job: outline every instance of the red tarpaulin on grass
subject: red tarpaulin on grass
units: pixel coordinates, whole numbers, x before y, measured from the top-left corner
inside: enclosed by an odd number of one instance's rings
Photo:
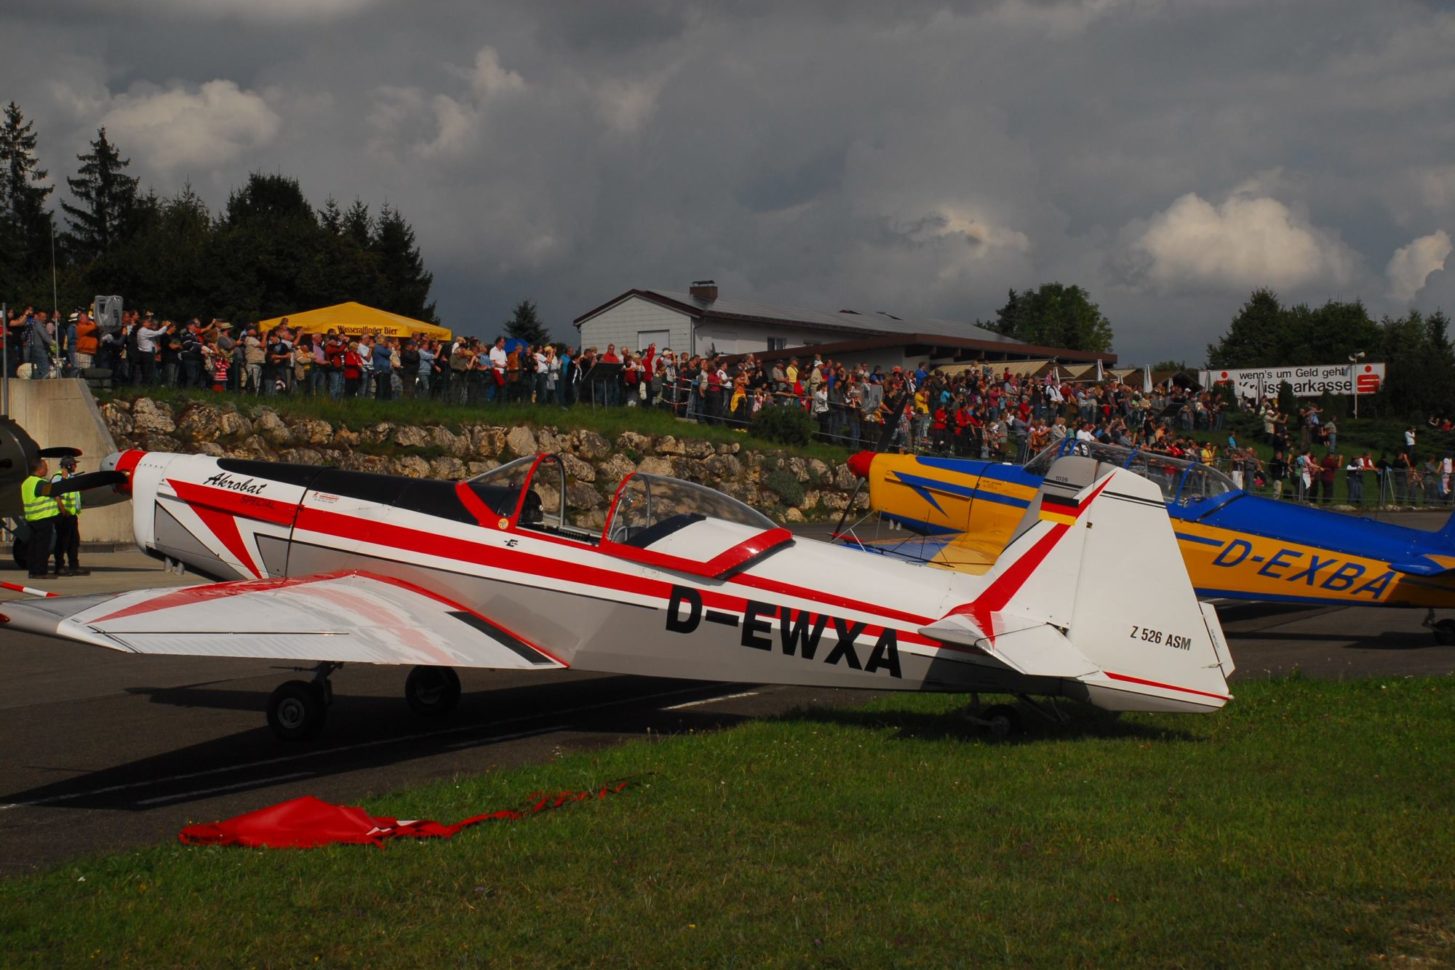
[[[331,844],[383,844],[385,840],[396,838],[448,838],[465,828],[491,820],[514,821],[571,803],[605,798],[625,789],[627,782],[617,782],[594,791],[571,791],[535,797],[523,810],[506,809],[471,817],[450,826],[429,820],[408,820],[371,816],[359,807],[333,805],[312,796],[301,797],[215,823],[189,825],[178,836],[183,844],[282,848],[287,847],[314,847]]]

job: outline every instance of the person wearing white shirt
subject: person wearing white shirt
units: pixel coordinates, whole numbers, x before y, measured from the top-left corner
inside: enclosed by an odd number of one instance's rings
[[[505,347],[505,338],[502,336],[497,338],[495,342],[491,347],[488,354],[492,372],[491,379],[486,388],[486,401],[504,401],[504,389],[506,372],[508,364],[508,357]]]
[[[156,377],[158,340],[166,334],[166,326],[157,323],[149,311],[144,321],[137,326],[136,337],[140,371],[142,383],[150,385],[156,383]]]

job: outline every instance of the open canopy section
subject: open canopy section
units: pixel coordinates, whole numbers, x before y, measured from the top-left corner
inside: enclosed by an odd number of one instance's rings
[[[640,472],[629,475],[619,488],[604,530],[602,548],[617,556],[655,566],[706,577],[724,578],[792,542],[792,535],[749,506],[704,485]]]
[[[261,321],[259,327],[264,333],[287,320],[288,327],[303,333],[325,333],[331,329],[341,334],[356,336],[375,333],[394,338],[424,338],[447,340],[453,335],[449,329],[433,324],[350,301],[326,307],[296,313]]]
[[[1044,477],[1056,459],[1068,455],[1075,455],[1091,458],[1100,463],[1125,468],[1158,485],[1167,504],[1188,507],[1209,499],[1238,494],[1242,492],[1228,475],[1210,466],[1194,461],[1160,453],[1104,443],[1078,441],[1067,437],[1063,442],[1051,446],[1025,464],[1025,471]]]
[[[594,545],[612,556],[648,566],[719,579],[748,566],[792,542],[792,534],[747,505],[705,485],[639,472],[628,473],[619,487],[603,527],[598,532],[587,525],[591,517],[572,499],[579,494],[558,455],[544,454],[515,460],[456,485],[461,501],[474,512],[479,524],[507,530],[522,529]]]

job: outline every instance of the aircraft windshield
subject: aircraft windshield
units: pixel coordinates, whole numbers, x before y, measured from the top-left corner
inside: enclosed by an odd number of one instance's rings
[[[645,547],[655,540],[702,519],[713,518],[748,526],[760,531],[777,528],[770,519],[741,502],[708,487],[680,480],[636,472],[624,484],[606,533],[608,541]]]
[[[494,513],[502,517],[508,518],[514,515],[521,491],[525,485],[535,460],[532,456],[517,459],[469,479],[468,485]]]
[[[1161,490],[1166,504],[1188,506],[1206,499],[1227,494],[1239,490],[1231,478],[1214,468],[1191,460],[1099,442],[1080,442],[1067,440],[1043,451],[1025,464],[1026,471],[1045,476],[1054,460],[1065,455],[1079,455],[1127,469],[1157,484]]]
[[[508,520],[519,506],[519,517],[515,525],[520,528],[557,534],[577,541],[594,542],[599,538],[603,515],[594,489],[576,483],[559,456],[552,454],[520,458],[469,479],[467,485],[500,518]]]

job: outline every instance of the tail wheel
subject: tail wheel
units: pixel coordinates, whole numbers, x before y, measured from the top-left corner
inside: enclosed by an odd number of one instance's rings
[[[411,709],[417,714],[425,716],[440,716],[453,710],[457,704],[461,693],[461,685],[457,673],[450,667],[416,666],[410,672],[405,683],[405,698]]]
[[[293,680],[280,685],[270,696],[267,712],[268,724],[278,738],[289,741],[303,740],[313,736],[322,728],[326,715],[326,706],[323,692],[316,684],[300,680]]]
[[[982,720],[992,737],[999,740],[1011,737],[1018,733],[1021,729],[1021,716],[1015,707],[1008,705],[994,705],[986,710],[982,716]]]

